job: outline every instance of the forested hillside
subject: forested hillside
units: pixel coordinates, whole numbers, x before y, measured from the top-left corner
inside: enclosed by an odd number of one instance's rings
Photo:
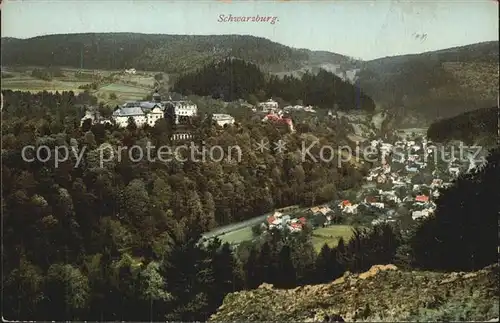
[[[246,99],[252,102],[264,101],[270,98],[279,98],[286,103],[293,104],[303,104],[316,106],[320,108],[332,108],[336,106],[342,110],[360,109],[366,111],[372,111],[376,108],[374,102],[360,89],[332,73],[322,70],[317,75],[306,73],[302,77],[284,76],[283,78],[276,76],[269,77],[261,72],[257,66],[238,59],[228,59],[221,62],[208,65],[197,71],[183,75],[173,84],[173,91],[185,94],[194,94],[232,101],[239,99]]]
[[[498,63],[499,59],[498,42],[486,42],[477,44],[418,54],[388,57],[365,62],[359,74],[359,85],[377,102],[401,114],[409,112],[416,112],[428,120],[456,115],[466,111],[489,107],[495,104],[498,85]]]
[[[345,271],[360,272],[380,263],[395,263],[402,268],[436,270],[476,270],[497,261],[499,194],[498,189],[499,151],[493,151],[485,168],[460,178],[454,186],[442,192],[435,216],[424,220],[421,226],[404,233],[388,224],[371,229],[357,229],[350,241],[340,241],[334,249],[326,246],[316,255],[308,226],[299,234],[273,231],[258,242],[240,246],[236,251],[216,240],[205,245],[199,243],[202,234],[215,226],[245,219],[268,212],[276,207],[298,204],[309,206],[336,199],[340,191],[359,186],[364,174],[345,163],[340,168],[300,158],[301,143],[319,142],[336,147],[345,136],[337,122],[317,119],[309,123],[297,122],[297,133],[291,134],[270,124],[243,117],[235,127],[217,128],[209,122],[198,121],[193,141],[207,146],[241,147],[242,156],[239,162],[232,160],[198,162],[176,159],[169,162],[138,157],[125,149],[110,155],[100,150],[106,142],[114,147],[155,147],[171,145],[168,125],[161,118],[154,127],[136,128],[133,123],[123,129],[99,124],[80,128],[81,104],[95,104],[96,99],[85,93],[75,96],[72,92],[31,94],[26,92],[2,91],[5,103],[2,113],[2,156],[3,294],[2,301],[3,317],[8,320],[179,321],[205,321],[214,313],[228,293],[252,289],[265,282],[284,288],[327,282],[339,277]],[[270,152],[257,153],[251,143],[263,139],[273,143],[283,138],[288,144],[284,154]],[[60,153],[64,147],[77,154],[55,164],[55,147]],[[44,147],[37,156],[33,151],[23,158],[24,146]],[[320,148],[309,151],[319,159]],[[112,108],[101,106],[100,110],[110,113]],[[465,319],[477,317],[466,311]],[[481,318],[487,315],[489,308],[484,308]],[[419,294],[426,296],[429,290],[422,290]],[[390,288],[400,286],[396,281]]]
[[[333,53],[323,52],[319,54],[305,49],[296,49],[273,42],[267,39],[252,36],[232,35],[213,35],[209,36],[193,35],[173,35],[126,33],[90,33],[86,34],[66,34],[42,36],[26,39],[2,38],[2,65],[21,65],[82,67],[88,69],[103,69],[112,70],[130,68],[141,70],[161,71],[174,74],[185,72],[204,65],[210,62],[230,57],[236,57],[256,64],[268,71],[282,71],[298,69],[308,64],[335,63],[348,63],[352,61],[345,56]]]
[[[438,142],[444,142],[452,140],[460,140],[469,144],[480,143],[492,145],[493,144],[498,144],[498,134],[499,120],[498,116],[500,112],[497,106],[485,109],[481,109],[464,113],[454,117],[437,121],[430,126],[427,132],[427,136],[431,139]]]

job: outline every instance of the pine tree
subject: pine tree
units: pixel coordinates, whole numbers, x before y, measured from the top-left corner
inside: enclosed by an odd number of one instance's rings
[[[296,287],[296,274],[292,259],[291,258],[291,251],[289,246],[285,245],[282,248],[279,254],[278,271],[279,274],[276,278],[276,284],[275,282],[276,287],[281,288],[287,289],[288,288],[292,288]]]
[[[245,283],[246,289],[253,289],[258,287],[262,282],[261,278],[258,271],[259,267],[257,263],[259,254],[258,249],[254,246],[252,246],[248,257],[244,265],[245,279]]]
[[[261,247],[260,250],[257,263],[258,265],[258,272],[262,282],[265,283],[273,284],[275,280],[274,273],[275,270],[273,260],[277,258],[273,257],[271,246],[270,243],[266,241]]]
[[[336,260],[332,259],[332,250],[326,242],[321,249],[317,257],[316,262],[316,275],[317,283],[324,283],[330,280],[333,275],[333,265]]]

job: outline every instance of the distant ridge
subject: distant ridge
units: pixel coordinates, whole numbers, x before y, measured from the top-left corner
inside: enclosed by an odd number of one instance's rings
[[[373,97],[378,104],[398,113],[415,113],[430,121],[440,118],[450,117],[468,111],[490,107],[496,104],[498,88],[498,66],[499,56],[498,41],[491,41],[416,54],[380,58],[362,63],[361,71],[358,76],[360,87]]]
[[[79,34],[63,34],[40,36],[26,39],[2,38],[2,59],[4,65],[37,66],[56,65],[72,67],[80,67],[83,55],[83,67],[93,69],[121,69],[133,67],[139,70],[147,70],[162,71],[169,73],[180,73],[200,67],[211,61],[232,56],[260,65],[264,70],[277,72],[298,69],[313,65],[319,65],[324,63],[341,64],[351,64],[355,62],[350,58],[340,54],[322,51],[318,52],[302,49],[295,49],[269,40],[265,38],[243,35],[174,35],[130,33],[81,33]]]

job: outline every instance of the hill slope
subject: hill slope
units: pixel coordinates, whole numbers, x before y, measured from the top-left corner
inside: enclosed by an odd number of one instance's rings
[[[383,266],[375,266],[367,272],[359,275],[349,275],[349,273],[329,284],[300,287],[292,290],[277,290],[266,284],[255,290],[229,294],[216,314],[211,317],[211,321],[323,321],[326,314],[331,317],[335,314],[342,316],[346,321],[464,321],[487,321],[498,317],[499,304],[498,281],[499,268],[496,264],[480,271],[472,273],[403,272],[391,265]]]
[[[430,126],[426,135],[431,139],[440,142],[440,141],[459,140],[472,144],[474,143],[483,146],[489,146],[497,143],[498,126],[499,128],[498,119],[499,111],[498,107],[491,107],[491,108],[475,110],[461,114],[451,118],[444,119],[437,121]]]
[[[327,52],[316,52],[305,49],[296,49],[276,43],[264,38],[242,35],[175,35],[124,33],[87,33],[83,34],[64,34],[41,36],[28,39],[2,38],[2,65],[32,65],[41,66],[54,65],[95,69],[107,69],[111,70],[129,68],[133,67],[140,70],[148,70],[163,71],[169,73],[179,73],[199,67],[211,61],[226,58],[230,56],[242,59],[257,64],[266,70],[275,72],[299,69],[305,66],[320,65],[324,63],[339,64],[354,62],[348,57],[338,54]]]
[[[498,41],[493,41],[419,54],[388,57],[369,61],[364,63],[359,74],[359,86],[380,104],[404,114],[411,111],[425,115],[429,121],[437,117],[449,117],[466,111],[493,106],[496,102],[496,95],[498,87],[498,62],[499,58]]]

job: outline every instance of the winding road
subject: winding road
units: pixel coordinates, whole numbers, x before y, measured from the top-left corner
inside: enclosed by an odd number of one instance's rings
[[[225,234],[247,227],[264,222],[266,218],[273,213],[268,213],[263,215],[262,215],[240,222],[220,227],[217,228],[211,231],[207,232],[202,235],[202,239],[212,239],[223,234]]]

